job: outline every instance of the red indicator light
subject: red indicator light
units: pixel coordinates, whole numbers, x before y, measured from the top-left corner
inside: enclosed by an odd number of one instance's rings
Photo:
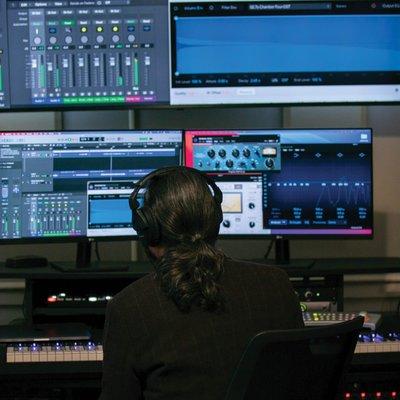
[[[52,296],[50,296],[49,298],[48,296],[47,302],[49,303],[53,303],[57,301],[56,297]]]
[[[366,397],[366,393],[364,392],[361,393],[361,398],[365,398]]]
[[[349,393],[345,393],[345,398],[348,399],[350,398],[351,394]]]
[[[380,398],[382,394],[380,393],[382,392],[377,392],[376,395],[377,398]]]
[[[392,393],[391,391],[391,397],[395,398],[397,396],[397,392],[393,391]]]

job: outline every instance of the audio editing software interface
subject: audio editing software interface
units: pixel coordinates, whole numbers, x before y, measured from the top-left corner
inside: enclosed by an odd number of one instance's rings
[[[349,235],[372,236],[372,138],[371,131],[367,129],[359,130],[303,130],[189,131],[185,133],[185,164],[203,171],[214,177],[223,194],[223,211],[224,215],[220,233],[230,235]]]
[[[180,165],[182,153],[182,133],[177,131],[85,131],[53,132],[0,132],[0,179],[1,183],[0,214],[0,239],[56,238],[61,237],[88,236],[92,237],[133,235],[128,198],[134,187],[135,182],[153,170],[165,166]]]
[[[214,104],[352,102],[400,101],[400,1],[324,1],[242,1],[170,0],[171,68],[171,104]]]
[[[6,26],[3,22],[3,6],[5,5],[0,4],[0,109],[9,108],[9,87],[8,64],[7,41],[8,34]]]
[[[65,105],[77,106],[100,105],[137,105],[161,103],[169,104],[168,69],[168,27],[167,8],[162,0],[141,0],[51,1],[18,1],[2,0],[0,7],[0,107],[31,108],[37,106],[47,107]],[[12,87],[11,99],[7,91],[8,74]],[[8,60],[4,60],[4,54],[8,54]],[[8,38],[4,37],[8,30]]]

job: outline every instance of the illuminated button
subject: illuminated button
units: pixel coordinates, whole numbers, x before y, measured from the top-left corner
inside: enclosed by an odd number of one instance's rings
[[[112,29],[113,32],[119,32],[119,27],[117,26],[113,26]]]
[[[65,39],[64,38],[66,44],[71,44],[73,40],[71,36],[66,36]]]
[[[101,44],[102,43],[104,42],[104,37],[102,35],[98,35],[96,38],[97,43]]]
[[[80,30],[82,33],[86,33],[88,30],[89,29],[85,26],[82,26]]]
[[[101,26],[97,26],[96,31],[100,33],[103,32],[103,27]]]
[[[43,42],[42,41],[41,37],[37,36],[36,36],[33,41],[35,45],[39,45]]]
[[[50,44],[54,45],[55,44],[57,43],[57,38],[55,36],[51,36],[49,39]]]
[[[118,43],[120,39],[120,36],[118,35],[114,35],[112,36],[112,40],[114,43]]]
[[[88,41],[89,40],[87,36],[86,35],[82,35],[84,36],[81,36],[81,42],[84,44],[86,44]]]

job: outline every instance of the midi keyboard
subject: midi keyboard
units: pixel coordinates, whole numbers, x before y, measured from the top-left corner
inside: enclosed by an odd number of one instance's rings
[[[91,341],[83,342],[61,342],[41,344],[37,343],[23,343],[8,345],[6,347],[6,356],[4,361],[8,364],[38,363],[79,362],[101,362],[103,359],[103,347],[100,343],[96,343]],[[366,332],[359,335],[358,341],[356,346],[355,353],[400,353],[400,333],[396,332],[383,334],[376,332]]]

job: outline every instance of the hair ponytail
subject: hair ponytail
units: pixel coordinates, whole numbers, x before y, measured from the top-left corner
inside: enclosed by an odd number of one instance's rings
[[[223,271],[224,254],[219,250],[210,244],[203,240],[195,240],[191,243],[183,242],[167,249],[164,255],[157,263],[157,274],[160,279],[162,288],[166,294],[177,306],[182,311],[189,311],[192,305],[198,305],[203,309],[209,311],[220,310],[223,306],[223,297],[221,288],[219,283],[219,279]]]
[[[223,305],[223,297],[220,283],[220,279],[223,269],[224,253],[214,247],[219,230],[222,211],[220,202],[216,202],[205,177],[198,171],[182,167],[170,171],[161,178],[149,182],[145,197],[145,204],[148,210],[160,226],[161,245],[165,250],[161,259],[155,260],[156,272],[161,284],[162,289],[166,294],[177,306],[181,311],[189,311],[192,305],[197,305],[204,309],[209,311],[221,309]]]

